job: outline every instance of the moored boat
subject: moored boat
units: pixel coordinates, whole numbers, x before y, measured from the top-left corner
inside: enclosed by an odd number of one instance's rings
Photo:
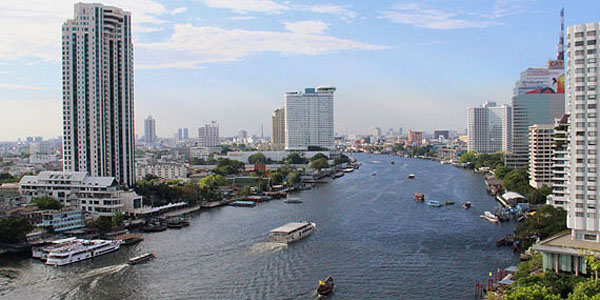
[[[46,264],[56,266],[64,265],[95,257],[119,250],[121,241],[117,240],[83,240],[81,243],[50,252],[47,259]]]
[[[291,198],[283,200],[284,203],[290,203],[294,204],[303,203],[303,201],[298,198]]]
[[[145,232],[157,232],[164,231],[167,229],[167,225],[166,225],[159,221],[155,221],[147,224],[142,227],[142,231]]]
[[[343,169],[343,172],[346,173],[350,173],[354,171],[355,170],[354,167],[351,167]]]
[[[252,201],[243,201],[239,200],[241,201],[234,201],[229,204],[231,206],[248,207],[252,207],[256,206],[256,202]]]
[[[133,265],[145,262],[151,260],[155,258],[155,254],[151,253],[145,253],[143,254],[129,259],[128,263],[129,265]]]
[[[444,205],[442,204],[438,201],[432,200],[430,200],[425,203],[429,206],[436,207],[440,207]]]
[[[142,241],[143,239],[144,238],[140,235],[136,234],[126,234],[122,235],[116,236],[115,235],[114,240],[119,240],[121,241],[121,245],[129,245],[137,243]]]
[[[423,193],[415,193],[414,196],[414,200],[418,202],[422,202],[426,199],[425,198]]]
[[[489,211],[485,211],[483,215],[480,216],[480,217],[485,219],[492,223],[497,224],[499,223],[499,218],[495,215]]]
[[[73,237],[69,238],[56,240],[42,246],[32,247],[32,257],[40,259],[45,261],[47,258],[49,253],[74,244],[80,243],[82,240]]]
[[[315,223],[306,221],[304,222],[292,222],[279,227],[274,229],[270,231],[269,242],[287,243],[291,243],[304,238],[312,234],[316,227]]]
[[[334,174],[333,177],[334,179],[339,178],[344,176],[344,172],[338,172]]]
[[[445,205],[449,206],[447,205],[453,205],[456,203],[453,201],[445,201],[444,204]]]
[[[373,172],[372,171],[371,176],[376,176],[376,174],[377,173]]]
[[[319,285],[317,289],[317,294],[320,296],[324,296],[329,294],[333,291],[335,287],[334,283],[333,278],[332,276],[328,276],[324,281],[319,281]]]

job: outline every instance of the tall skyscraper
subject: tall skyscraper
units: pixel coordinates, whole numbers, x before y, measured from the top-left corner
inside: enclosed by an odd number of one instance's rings
[[[330,149],[334,147],[334,125],[333,102],[333,95],[336,89],[330,86],[322,86],[315,88],[306,88],[304,92],[288,92],[284,94],[285,120],[285,150],[306,150],[312,146],[322,147]]]
[[[600,23],[589,23],[579,25],[569,26],[567,30],[567,50],[568,64],[567,68],[568,82],[568,108],[570,116],[569,136],[570,158],[569,191],[569,206],[567,218],[567,225],[572,231],[572,238],[579,240],[600,241],[600,206],[597,202],[600,198],[600,186],[598,176],[598,171],[600,167],[598,148],[598,128],[599,123],[597,117],[598,78],[600,74],[600,63],[598,59]]]
[[[189,138],[189,132],[188,128],[183,128],[183,140],[188,140]]]
[[[486,102],[480,107],[468,107],[467,123],[468,127],[468,150],[480,153],[494,153],[500,151],[508,151],[511,147],[512,142],[511,129],[511,125],[513,121],[512,108],[508,105],[497,106],[495,102]]]
[[[113,176],[122,184],[129,186],[133,185],[135,180],[134,157],[134,140],[133,49],[131,34],[131,14],[118,8],[95,3],[76,3],[74,18],[66,21],[62,27],[63,95],[63,154],[65,171],[83,171],[92,176]]]
[[[204,147],[216,147],[220,145],[219,136],[219,125],[217,121],[212,121],[211,123],[199,128],[199,146]]]
[[[272,115],[272,127],[271,140],[272,144],[276,144],[281,145],[285,144],[285,108],[279,108],[274,111]]]
[[[154,118],[150,115],[144,120],[144,141],[147,143],[151,144],[156,142],[156,122]]]

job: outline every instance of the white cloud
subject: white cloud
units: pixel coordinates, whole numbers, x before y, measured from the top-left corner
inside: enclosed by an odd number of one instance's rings
[[[60,61],[60,55],[61,25],[67,20],[74,17],[74,0],[56,0],[52,1],[42,0],[30,0],[28,1],[0,1],[0,40],[3,44],[0,48],[0,58],[12,60],[23,58],[35,58],[45,61]],[[155,31],[156,26],[151,30],[142,24],[151,24],[156,25],[164,23],[158,16],[168,11],[163,5],[153,0],[130,0],[126,1],[112,0],[101,1],[106,5],[113,5],[132,12],[133,32],[144,32]]]
[[[352,19],[357,17],[357,13],[345,7],[337,5],[327,4],[320,4],[318,5],[305,6],[305,9],[317,13],[332,14],[336,14],[342,16],[342,18],[347,20]]]
[[[233,20],[252,20],[257,18],[255,16],[245,15],[243,16],[233,16],[228,19]]]
[[[142,68],[158,68],[163,67],[186,68],[194,68],[203,63],[235,61],[243,57],[257,53],[274,52],[286,55],[315,55],[336,52],[346,50],[378,50],[388,48],[385,46],[369,44],[351,40],[339,38],[322,34],[328,25],[318,21],[308,21],[297,23],[290,23],[291,29],[297,30],[288,32],[235,29],[227,29],[211,26],[198,27],[191,24],[176,24],[172,36],[166,41],[155,43],[138,43],[137,47],[144,48],[145,54],[151,57],[152,64],[141,63]]]
[[[527,12],[531,12],[531,4],[537,0],[496,0],[494,4],[493,9],[491,13],[483,16],[491,18],[500,18],[519,14]]]
[[[270,14],[280,14],[289,11],[307,11],[315,13],[340,15],[342,19],[347,20],[354,19],[357,15],[357,13],[343,6],[331,4],[301,5],[295,5],[290,3],[289,1],[279,2],[271,0],[206,0],[204,1],[207,6],[215,8],[228,9],[241,14],[245,14],[249,12],[256,12]]]
[[[427,8],[417,3],[409,3],[405,4],[400,4],[393,6],[390,10],[383,12],[380,18],[384,18],[396,23],[400,23],[412,25],[418,28],[437,29],[453,29],[476,28],[483,28],[495,25],[500,25],[500,22],[488,20],[469,20],[458,15],[457,13],[439,10],[437,9]]]
[[[187,7],[179,7],[177,8],[176,8],[171,11],[171,15],[175,15],[187,11]]]

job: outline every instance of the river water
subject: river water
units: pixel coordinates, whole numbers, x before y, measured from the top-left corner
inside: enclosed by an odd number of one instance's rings
[[[314,299],[318,280],[333,275],[337,289],[330,299],[473,299],[475,282],[486,282],[488,272],[517,263],[518,259],[509,248],[497,248],[494,242],[513,230],[513,224],[493,225],[478,217],[485,210],[493,210],[496,204],[493,198],[485,193],[482,177],[471,172],[435,162],[381,155],[356,154],[362,166],[359,170],[308,191],[293,194],[304,201],[300,204],[288,204],[276,200],[260,204],[253,208],[225,207],[204,211],[192,218],[191,226],[178,230],[170,229],[164,232],[144,234],[145,240],[136,245],[124,246],[117,252],[63,267],[50,267],[31,259],[0,258],[0,270],[16,270],[14,278],[0,277],[0,299],[293,299]],[[288,246],[266,242],[269,230],[289,222],[304,220],[315,222],[318,228],[310,237]],[[424,192],[427,200],[456,201],[456,205],[439,208],[429,207],[412,199],[415,192]],[[157,258],[149,263],[132,266],[125,264],[129,258],[147,251],[156,252]],[[474,206],[469,210],[463,210],[461,204],[470,200]],[[406,179],[409,173],[415,173],[416,179]]]

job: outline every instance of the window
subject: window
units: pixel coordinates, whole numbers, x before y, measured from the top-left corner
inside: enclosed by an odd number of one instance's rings
[[[596,45],[596,40],[588,40],[587,43],[587,45]]]
[[[588,49],[587,54],[595,54],[596,53],[596,49]]]
[[[596,36],[596,31],[588,31],[586,35],[589,37],[590,36]]]
[[[576,80],[576,82],[581,83],[585,82],[585,78],[583,77],[577,77]]]
[[[575,37],[583,37],[584,36],[584,32],[576,32],[575,35]]]
[[[575,53],[576,56],[580,56],[584,54],[584,50],[576,50]]]
[[[597,59],[596,61],[596,58],[589,58],[588,61],[588,63],[593,64],[591,63],[596,63]]]
[[[584,45],[584,41],[576,41],[575,44],[576,48],[578,46],[583,46]]]
[[[584,240],[596,241],[596,235],[590,234],[584,234]]]
[[[582,212],[576,212],[576,217],[584,217],[584,213]]]

